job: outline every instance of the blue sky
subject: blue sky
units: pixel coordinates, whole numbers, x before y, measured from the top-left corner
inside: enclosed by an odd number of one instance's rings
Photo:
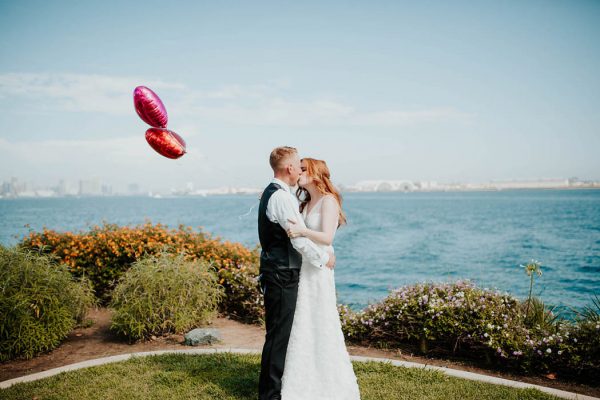
[[[600,1],[367,2],[144,2],[0,1],[0,181],[15,176],[36,182],[98,177],[117,186],[137,181],[150,189],[162,190],[192,182],[196,187],[233,186],[261,186],[269,179],[268,154],[276,145],[294,145],[305,155],[327,160],[337,183],[348,184],[367,179],[398,179],[484,182],[489,180],[579,177],[583,179],[600,179],[600,26]],[[160,95],[169,112],[169,128],[185,137],[189,153],[175,162],[156,155],[143,139],[146,126],[134,113],[131,96],[136,85],[148,85]]]

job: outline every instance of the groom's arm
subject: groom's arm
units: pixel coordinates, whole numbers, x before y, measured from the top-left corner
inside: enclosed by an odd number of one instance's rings
[[[272,222],[277,223],[286,231],[289,226],[288,220],[295,220],[296,224],[305,227],[304,220],[297,209],[294,201],[290,194],[283,190],[277,190],[271,197],[267,206],[267,216]],[[299,237],[290,239],[293,247],[301,253],[302,257],[309,261],[311,265],[321,269],[328,263],[330,257],[327,252],[310,240],[304,237]]]

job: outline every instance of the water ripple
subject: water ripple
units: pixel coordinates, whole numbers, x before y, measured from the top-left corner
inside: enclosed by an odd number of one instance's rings
[[[450,281],[456,279],[472,279],[480,286],[495,287],[521,298],[528,295],[529,281],[520,265],[534,258],[542,262],[543,275],[535,279],[534,292],[548,302],[565,307],[579,307],[589,304],[594,293],[600,294],[600,190],[546,191],[511,191],[468,193],[347,193],[344,197],[349,224],[338,231],[335,244],[337,257],[336,278],[339,300],[359,308],[384,297],[391,288],[423,281]],[[11,246],[32,229],[38,231],[44,226],[60,230],[84,230],[104,220],[121,225],[141,224],[147,219],[174,227],[180,224],[202,228],[226,239],[240,242],[252,247],[258,243],[255,207],[248,215],[244,215],[256,202],[256,196],[218,196],[220,197],[163,199],[139,198],[88,198],[0,200],[0,243]]]

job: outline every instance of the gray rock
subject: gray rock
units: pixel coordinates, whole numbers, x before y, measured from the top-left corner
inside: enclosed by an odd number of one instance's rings
[[[197,328],[185,334],[185,344],[192,346],[217,343],[222,341],[222,337],[221,333],[218,329],[212,328]]]

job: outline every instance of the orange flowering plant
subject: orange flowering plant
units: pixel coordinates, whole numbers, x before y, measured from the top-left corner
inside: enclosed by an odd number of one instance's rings
[[[53,256],[68,266],[70,272],[76,276],[87,276],[91,281],[97,297],[105,305],[109,303],[111,293],[119,277],[137,260],[146,255],[157,255],[164,251],[176,254],[184,254],[187,260],[207,260],[218,272],[219,282],[225,289],[225,299],[219,309],[235,318],[250,322],[258,322],[262,317],[261,298],[254,279],[258,274],[258,250],[248,248],[239,243],[224,241],[205,232],[183,225],[173,229],[159,223],[155,224],[148,222],[135,226],[121,226],[109,223],[93,226],[89,231],[73,232],[60,232],[45,228],[40,232],[32,232],[21,240],[19,246]]]

